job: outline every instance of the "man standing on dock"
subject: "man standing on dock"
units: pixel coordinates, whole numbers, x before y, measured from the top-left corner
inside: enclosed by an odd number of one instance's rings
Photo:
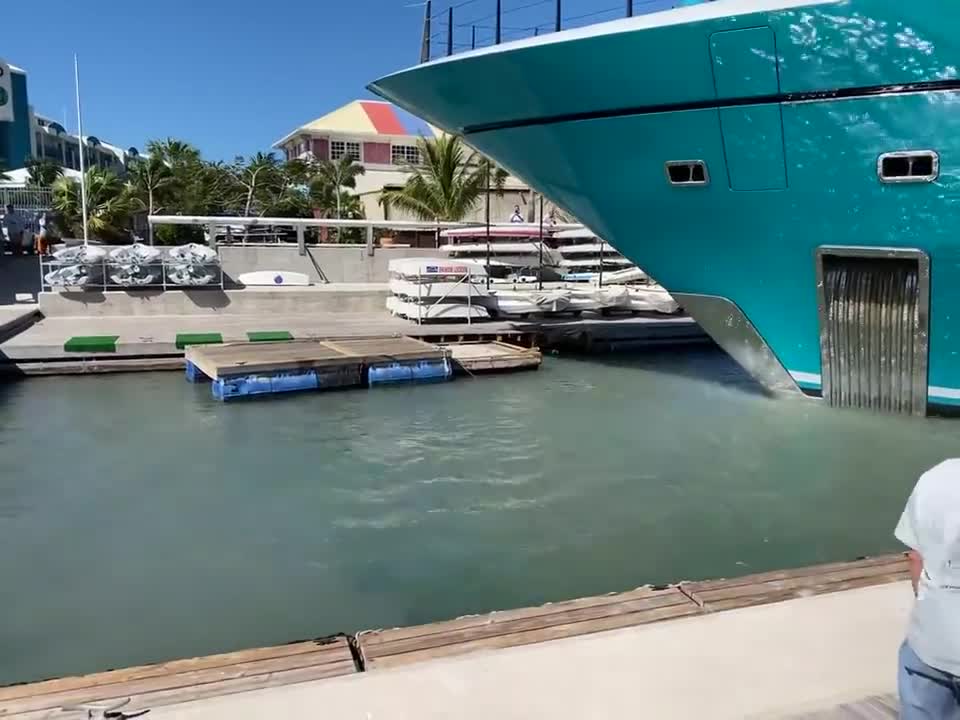
[[[916,598],[906,639],[900,649],[898,682],[902,719],[907,720],[960,720],[960,459],[949,459],[923,474],[917,482],[895,531],[895,536],[909,548],[910,572]]]

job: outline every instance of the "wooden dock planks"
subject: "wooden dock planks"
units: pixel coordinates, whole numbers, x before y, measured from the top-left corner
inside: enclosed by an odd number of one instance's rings
[[[0,717],[27,720],[46,716],[50,711],[67,706],[132,697],[128,711],[195,700],[203,698],[356,673],[352,652],[345,636],[317,640],[182,660],[0,688]]]
[[[296,340],[280,342],[263,342],[231,343],[215,346],[192,346],[187,348],[185,358],[213,380],[225,377],[275,371],[306,370],[354,363],[358,365],[394,361],[444,358],[445,351],[432,344],[404,336],[364,338],[342,338],[322,340]]]
[[[520,347],[503,342],[495,341],[493,342],[465,342],[448,345],[455,366],[471,374],[539,368],[542,363],[542,353],[537,349]]]
[[[561,602],[538,607],[504,611],[413,627],[363,632],[356,637],[366,669],[375,669],[487,649],[517,646],[676,618],[699,613],[699,609],[675,587],[659,590],[645,587],[623,593]]]
[[[851,562],[832,563],[789,570],[763,573],[728,579],[681,583],[681,590],[706,611],[712,612],[782,601],[801,597],[881,584],[909,579],[906,555],[898,554],[863,559]]]

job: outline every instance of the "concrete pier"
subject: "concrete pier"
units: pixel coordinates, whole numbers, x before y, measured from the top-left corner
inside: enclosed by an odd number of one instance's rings
[[[294,339],[404,334],[431,342],[504,341],[517,345],[595,351],[710,342],[691,317],[650,315],[572,318],[568,317],[459,323],[418,324],[392,316],[383,309],[386,287],[372,283],[294,288],[254,288],[222,291],[215,288],[160,292],[155,291],[56,293],[42,293],[38,306],[26,306],[17,312],[31,314],[31,318],[0,339],[0,372],[27,374],[175,368],[182,364],[183,350],[177,336],[216,333],[226,342],[244,342],[259,334],[280,332]],[[107,345],[85,342],[91,338],[112,340]]]

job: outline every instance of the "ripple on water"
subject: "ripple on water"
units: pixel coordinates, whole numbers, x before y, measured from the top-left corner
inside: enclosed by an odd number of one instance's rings
[[[757,392],[727,358],[716,350],[690,350],[582,359],[546,357],[541,371],[422,387],[305,395],[225,406],[174,374],[35,380],[0,388],[0,609],[0,684],[209,653],[367,627],[393,626],[677,580],[841,559],[896,549],[891,530],[918,472],[956,452],[957,421],[921,421],[830,411],[817,404],[772,401]]]

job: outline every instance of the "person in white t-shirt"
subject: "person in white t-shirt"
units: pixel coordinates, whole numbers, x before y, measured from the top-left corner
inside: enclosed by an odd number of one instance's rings
[[[912,492],[895,531],[895,536],[909,548],[910,572],[916,598],[906,639],[900,649],[898,681],[902,719],[907,720],[960,720],[960,458],[946,460],[923,474]]]

